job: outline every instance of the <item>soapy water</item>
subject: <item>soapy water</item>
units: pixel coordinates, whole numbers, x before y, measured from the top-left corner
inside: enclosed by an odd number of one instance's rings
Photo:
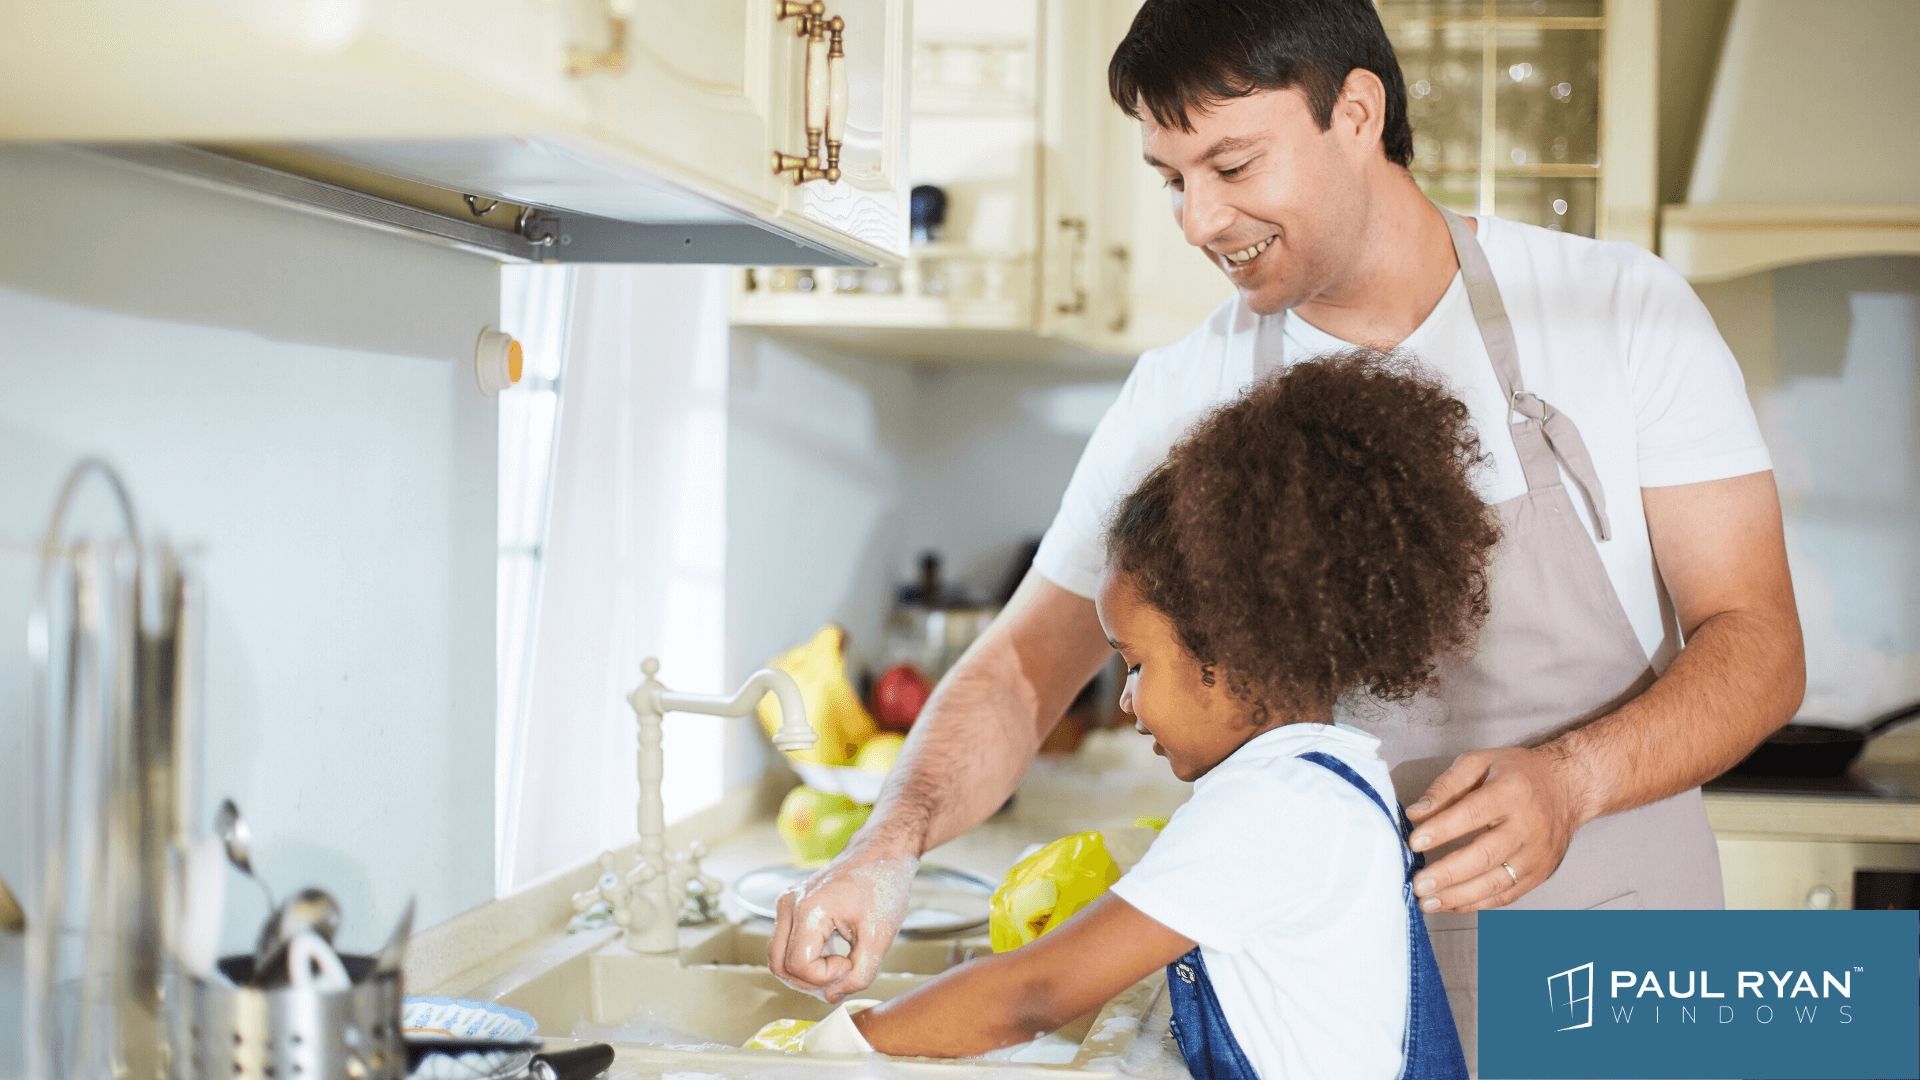
[[[1032,1041],[1003,1048],[983,1054],[969,1060],[1039,1064],[1067,1064],[1072,1062],[1079,1052],[1080,1046],[1079,1042],[1051,1034],[1039,1037]]]
[[[707,1039],[677,1027],[648,1009],[641,1009],[620,1023],[606,1025],[584,1022],[575,1025],[574,1037],[585,1040],[637,1043],[679,1051],[696,1052],[737,1051],[740,1047]],[[968,1060],[1038,1064],[1069,1064],[1078,1053],[1080,1043],[1057,1035],[1045,1035],[1030,1042],[1002,1048]],[[876,1065],[886,1059],[876,1059]]]
[[[714,1041],[674,1026],[672,1022],[660,1017],[650,1009],[642,1008],[619,1023],[605,1024],[583,1021],[574,1026],[573,1037],[584,1040],[637,1043],[677,1050],[693,1051],[738,1050],[738,1046]]]
[[[673,1025],[645,1008],[617,1024],[579,1023],[573,1034],[578,1038],[599,1041],[637,1043],[687,1053],[735,1052],[739,1047],[706,1039]],[[1169,1035],[1163,1048],[1151,1036],[1137,1040],[1124,1059],[1113,1054],[1090,1060],[1084,1068],[1098,1072],[1121,1072],[1154,1080],[1171,1080],[1188,1076],[1185,1065]],[[994,1063],[1061,1066],[1072,1064],[1081,1049],[1081,1042],[1051,1033],[1032,1040],[954,1062],[975,1061]],[[1138,1017],[1111,1017],[1092,1033],[1091,1039],[1110,1039],[1141,1027]],[[880,1077],[922,1074],[890,1069],[891,1059],[879,1057],[858,1067],[859,1075]],[[723,1075],[697,1070],[675,1070],[661,1075],[679,1080],[723,1080]],[[766,1070],[755,1068],[751,1075],[773,1077],[781,1072],[776,1058]],[[726,1076],[739,1076],[739,1070],[729,1067]]]

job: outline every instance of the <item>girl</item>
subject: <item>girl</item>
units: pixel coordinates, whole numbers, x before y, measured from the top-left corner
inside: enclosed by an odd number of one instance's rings
[[[1467,645],[1487,609],[1486,572],[1498,527],[1468,479],[1480,456],[1466,407],[1402,359],[1353,351],[1302,363],[1266,379],[1204,420],[1117,506],[1107,533],[1108,560],[1097,598],[1098,617],[1129,672],[1120,704],[1193,792],[1143,859],[1094,905],[1026,947],[966,965],[885,1004],[850,1003],[818,1028],[820,1050],[836,1030],[886,1054],[959,1056],[1029,1040],[1087,1013],[1162,966],[1166,967],[1176,1040],[1195,1077],[1465,1077],[1465,1062],[1410,882],[1423,861],[1405,847],[1406,825],[1372,735],[1329,719],[1336,700],[1351,693],[1401,700],[1430,683],[1438,656]]]

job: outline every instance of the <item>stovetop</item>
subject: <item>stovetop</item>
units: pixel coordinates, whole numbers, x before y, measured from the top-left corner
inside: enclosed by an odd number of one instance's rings
[[[1870,762],[1857,765],[1840,777],[1818,778],[1726,775],[1702,785],[1705,791],[1714,792],[1792,796],[1810,796],[1920,803],[1920,763],[1900,762],[1877,763]]]

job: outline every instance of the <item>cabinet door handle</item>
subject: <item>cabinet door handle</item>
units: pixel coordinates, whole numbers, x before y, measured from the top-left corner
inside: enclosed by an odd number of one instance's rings
[[[1126,300],[1130,293],[1131,254],[1127,245],[1118,244],[1108,248],[1108,256],[1115,269],[1112,285],[1111,294],[1115,299],[1115,311],[1108,323],[1108,331],[1114,334],[1121,334],[1128,330],[1130,311]]]
[[[777,174],[793,173],[795,186],[816,180],[837,183],[841,176],[839,161],[849,100],[844,49],[844,18],[825,15],[825,0],[777,0],[775,17],[779,20],[796,19],[796,34],[805,39],[804,120],[807,147],[805,155],[790,155],[776,150],[773,155],[773,171]],[[824,160],[822,156],[822,140],[826,143]]]
[[[826,123],[827,170],[838,175],[850,100],[847,66],[844,48],[844,20],[836,15],[829,24],[831,42],[827,57],[829,92]]]
[[[568,49],[567,73],[575,77],[602,72],[617,74],[625,71],[628,62],[627,45],[629,26],[630,5],[620,0],[606,0],[604,5],[608,28],[608,40],[606,46],[601,48],[575,46]]]
[[[1056,313],[1063,315],[1081,315],[1088,309],[1089,295],[1083,280],[1082,268],[1084,264],[1088,239],[1088,226],[1085,218],[1060,218],[1058,225],[1060,230],[1067,235],[1069,242],[1065,266],[1066,290],[1070,298],[1056,304]]]

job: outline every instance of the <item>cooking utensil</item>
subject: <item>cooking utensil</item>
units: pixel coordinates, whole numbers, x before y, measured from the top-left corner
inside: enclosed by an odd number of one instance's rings
[[[304,932],[313,932],[330,944],[339,927],[341,911],[337,901],[323,889],[308,887],[297,893],[276,910],[262,928],[255,949],[254,986],[277,985],[287,974],[287,952],[294,938]]]
[[[427,1037],[407,1037],[405,1043],[409,1072],[415,1071],[428,1056],[525,1051],[535,1051],[526,1073],[533,1080],[585,1080],[603,1074],[614,1062],[615,1052],[609,1044],[601,1043],[565,1050],[540,1053],[543,1043],[537,1039],[502,1039]]]
[[[1844,727],[1798,722],[1789,724],[1774,733],[1728,772],[1735,775],[1818,777],[1839,776],[1852,766],[1869,740],[1902,723],[1920,716],[1920,702],[1913,702],[1881,715],[1859,727]]]
[[[282,980],[276,988],[254,986],[253,957],[244,953],[221,958],[218,967],[224,979],[215,984],[188,975],[180,979],[178,1005],[172,1011],[173,1070],[146,1075],[203,1078],[216,1077],[403,1080],[406,1058],[399,1024],[402,996],[399,975],[374,976],[371,956],[335,953],[311,930],[303,936],[310,964],[328,972],[311,971],[305,980]],[[332,976],[334,964],[344,971],[345,986]]]
[[[265,899],[269,913],[278,910],[270,889],[254,870],[250,858],[252,842],[251,832],[233,799],[226,799],[220,804],[215,821],[215,832],[222,842],[229,863],[258,885]]]
[[[352,983],[342,962],[329,943],[313,930],[303,930],[287,941],[287,965],[291,986],[321,993],[335,993],[349,989]]]
[[[374,973],[399,972],[403,964],[406,950],[410,942],[411,931],[415,915],[416,899],[410,898],[387,942],[374,957]]]
[[[934,938],[955,936],[980,928],[989,921],[988,903],[997,886],[984,878],[956,869],[924,864],[919,867],[909,891],[908,910],[899,931],[902,938]],[[778,898],[788,887],[809,877],[811,870],[776,864],[743,874],[731,887],[743,910],[764,919],[775,919]]]
[[[601,1043],[575,1049],[539,1054],[534,1057],[529,1074],[532,1080],[585,1080],[602,1075],[611,1067],[615,1057],[614,1049],[609,1044]]]
[[[178,882],[180,892],[179,915],[175,922],[173,948],[175,956],[187,971],[198,978],[210,980],[219,978],[216,968],[220,934],[224,913],[224,887],[229,866],[220,840],[213,836],[201,836],[187,845]]]

